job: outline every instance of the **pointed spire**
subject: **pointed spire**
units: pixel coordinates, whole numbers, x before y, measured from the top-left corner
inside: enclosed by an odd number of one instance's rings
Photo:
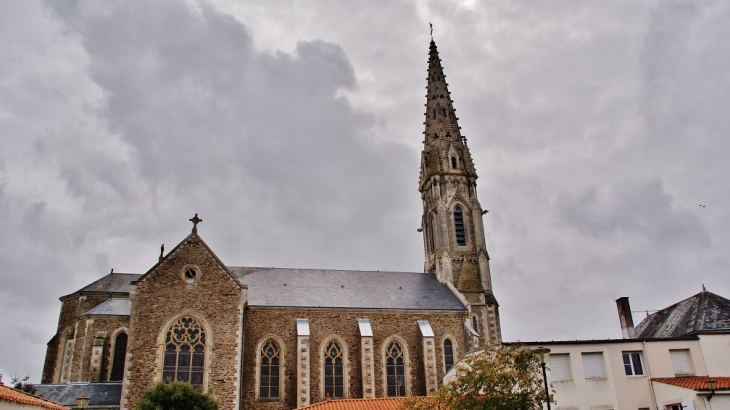
[[[473,162],[468,148],[466,144],[466,138],[462,136],[448,86],[436,45],[432,38],[430,44],[427,86],[424,140],[424,152],[428,157],[423,169],[421,183],[435,174],[455,173],[477,178]],[[451,157],[455,150],[456,164],[452,163]]]

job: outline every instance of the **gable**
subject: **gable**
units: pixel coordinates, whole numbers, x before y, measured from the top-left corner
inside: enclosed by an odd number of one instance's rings
[[[246,288],[238,279],[222,262],[200,237],[194,231],[182,241],[147,272],[132,283],[139,285],[151,280],[161,275],[170,276],[178,276],[182,284],[186,281],[190,284],[205,282],[204,276],[211,273],[222,273],[228,281],[229,280],[239,288]],[[197,270],[199,277],[186,278],[186,274],[189,269]],[[201,270],[201,266],[206,266],[205,272]]]

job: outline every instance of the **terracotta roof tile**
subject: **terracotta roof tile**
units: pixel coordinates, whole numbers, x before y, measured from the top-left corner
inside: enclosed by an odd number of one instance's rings
[[[404,403],[409,397],[398,397],[396,398],[377,398],[355,399],[350,399],[328,400],[308,406],[299,408],[299,410],[307,409],[314,410],[405,410]]]
[[[707,380],[711,379],[716,381],[716,390],[730,390],[730,377],[724,377],[696,376],[694,377],[661,378],[653,378],[652,381],[653,381],[699,391],[709,391],[706,382]]]
[[[69,410],[69,408],[53,402],[15,389],[0,384],[0,401],[6,401],[25,405],[29,405],[56,410]]]

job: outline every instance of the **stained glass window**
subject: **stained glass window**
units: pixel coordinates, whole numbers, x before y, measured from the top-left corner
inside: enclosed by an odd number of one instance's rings
[[[280,381],[280,354],[279,346],[272,340],[267,340],[262,346],[260,353],[261,358],[260,365],[260,382],[259,397],[264,398],[278,398],[280,393],[279,391]]]
[[[454,363],[454,359],[453,346],[451,339],[445,339],[443,344],[444,350],[444,360],[447,373]]]
[[[344,377],[343,354],[341,346],[336,342],[333,341],[327,344],[324,354],[324,375],[325,397],[336,398],[344,398]]]
[[[166,335],[163,368],[163,380],[180,381],[187,381],[194,387],[202,387],[205,361],[205,351],[206,335],[201,325],[193,317],[180,317],[169,329]]]
[[[386,353],[387,396],[391,397],[404,396],[406,395],[405,367],[403,347],[397,342],[392,342],[387,346]]]

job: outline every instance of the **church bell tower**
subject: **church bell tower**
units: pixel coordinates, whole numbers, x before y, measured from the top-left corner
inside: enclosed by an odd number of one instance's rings
[[[497,300],[493,296],[488,254],[486,247],[482,217],[486,213],[478,202],[476,187],[477,173],[465,138],[461,133],[435,42],[432,39],[430,44],[425,117],[424,146],[421,157],[419,188],[423,203],[422,230],[424,237],[425,260],[424,270],[437,276],[439,281],[448,285],[466,300],[469,310],[469,318],[464,318],[479,335],[480,344],[501,343],[501,333]]]

